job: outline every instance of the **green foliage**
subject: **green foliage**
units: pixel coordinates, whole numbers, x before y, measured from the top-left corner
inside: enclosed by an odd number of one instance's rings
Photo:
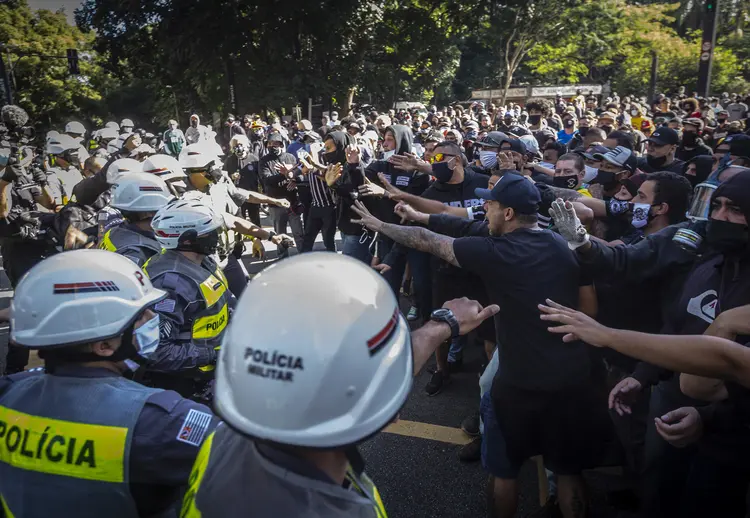
[[[32,12],[25,0],[0,5],[0,40],[8,46],[8,52],[3,55],[8,69],[9,56],[15,81],[14,102],[27,110],[32,119],[43,124],[49,124],[71,117],[86,119],[102,111],[100,87],[103,77],[96,63],[86,58],[90,53],[94,39],[93,33],[83,32],[68,23],[64,14],[43,10]],[[78,49],[80,58],[79,63],[81,76],[70,76],[65,55],[68,48]],[[37,55],[62,56],[63,60]]]

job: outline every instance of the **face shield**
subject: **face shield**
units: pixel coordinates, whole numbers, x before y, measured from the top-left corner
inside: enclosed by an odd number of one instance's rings
[[[717,187],[714,183],[705,182],[699,184],[695,187],[692,202],[687,214],[688,219],[695,221],[707,221],[709,218],[711,207],[711,199],[713,194]]]

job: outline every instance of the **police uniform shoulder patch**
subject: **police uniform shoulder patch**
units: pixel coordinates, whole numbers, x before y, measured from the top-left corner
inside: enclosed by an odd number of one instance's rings
[[[158,312],[173,312],[177,302],[173,299],[166,298],[159,302],[154,306],[154,310]]]
[[[200,446],[205,434],[208,429],[212,419],[211,414],[193,409],[191,409],[186,416],[178,432],[176,439],[179,441],[196,446]]]

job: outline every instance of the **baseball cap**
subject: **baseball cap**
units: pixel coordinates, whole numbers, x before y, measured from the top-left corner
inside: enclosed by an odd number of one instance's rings
[[[479,141],[475,143],[475,146],[499,147],[504,141],[509,140],[506,134],[502,132],[498,131],[490,131]]]
[[[669,145],[675,145],[679,143],[679,134],[674,130],[670,128],[666,127],[659,127],[647,140],[647,142],[652,142],[660,146]]]
[[[527,149],[525,144],[519,139],[513,139],[507,138],[502,141],[501,146],[506,143],[510,144],[510,149],[503,149],[503,151],[508,151],[508,150],[517,152],[523,155],[527,154]]]
[[[494,200],[506,207],[512,208],[517,212],[521,214],[536,214],[538,210],[538,206],[541,201],[541,197],[538,189],[532,182],[528,180],[517,171],[507,171],[495,185],[492,190],[479,188],[475,189],[475,193],[477,197],[485,200]]]
[[[650,128],[653,126],[652,122],[648,119],[643,119],[641,122],[640,128],[641,130],[645,130]]]
[[[604,111],[606,112],[601,113],[598,118],[599,120],[603,119],[608,118],[614,121],[615,120],[617,116],[613,113],[609,111]]]
[[[267,142],[283,142],[283,138],[280,132],[273,132],[269,134],[267,138]]]
[[[602,145],[596,145],[592,147],[590,152],[586,152],[585,150],[577,150],[573,152],[580,155],[586,159],[595,161],[600,159],[596,158],[595,155],[603,155],[611,151],[611,149]]]
[[[636,157],[632,151],[622,146],[619,146],[605,153],[593,153],[594,160],[598,160],[605,161],[634,173],[637,168],[637,161]]]
[[[692,117],[694,118],[687,118],[682,121],[684,126],[686,123],[687,125],[696,126],[700,132],[703,129],[704,125],[703,121],[699,118]]]
[[[303,119],[299,121],[298,125],[298,129],[302,131],[312,131],[313,129],[312,125],[310,121],[305,119]]]
[[[750,135],[740,134],[732,134],[734,135],[729,135],[724,139],[723,143],[728,143],[730,147],[730,155],[750,158]]]

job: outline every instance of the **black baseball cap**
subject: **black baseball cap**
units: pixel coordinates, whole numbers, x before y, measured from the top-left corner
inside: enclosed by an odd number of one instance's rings
[[[508,136],[504,133],[499,131],[491,131],[485,135],[482,139],[473,145],[480,147],[484,146],[491,147],[499,147],[504,141],[508,140]]]
[[[528,151],[525,144],[519,139],[505,138],[501,143],[501,150],[506,151],[508,150],[517,152],[521,154],[521,155],[525,155]],[[510,144],[510,149],[502,149],[502,144],[506,143]]]
[[[647,142],[652,142],[660,146],[671,145],[677,145],[679,142],[679,134],[674,130],[670,128],[666,127],[658,127],[647,140]]]
[[[734,134],[726,137],[722,143],[727,144],[728,142],[730,149],[730,155],[741,157],[746,157],[750,158],[750,135],[742,134]]]
[[[594,161],[601,160],[594,155],[598,155],[596,154],[603,155],[607,153],[612,150],[611,149],[602,145],[596,145],[591,148],[591,152],[589,153],[584,150],[577,150],[573,152],[580,155],[586,159]]]
[[[512,208],[517,212],[523,214],[536,214],[538,210],[538,206],[541,201],[541,196],[535,184],[528,180],[517,171],[506,171],[502,177],[495,185],[492,190],[480,188],[475,189],[475,195],[479,198],[486,200],[494,200],[506,207]]]
[[[595,160],[605,161],[634,173],[637,169],[637,159],[633,151],[622,146],[617,146],[616,148],[605,153],[592,153]]]

